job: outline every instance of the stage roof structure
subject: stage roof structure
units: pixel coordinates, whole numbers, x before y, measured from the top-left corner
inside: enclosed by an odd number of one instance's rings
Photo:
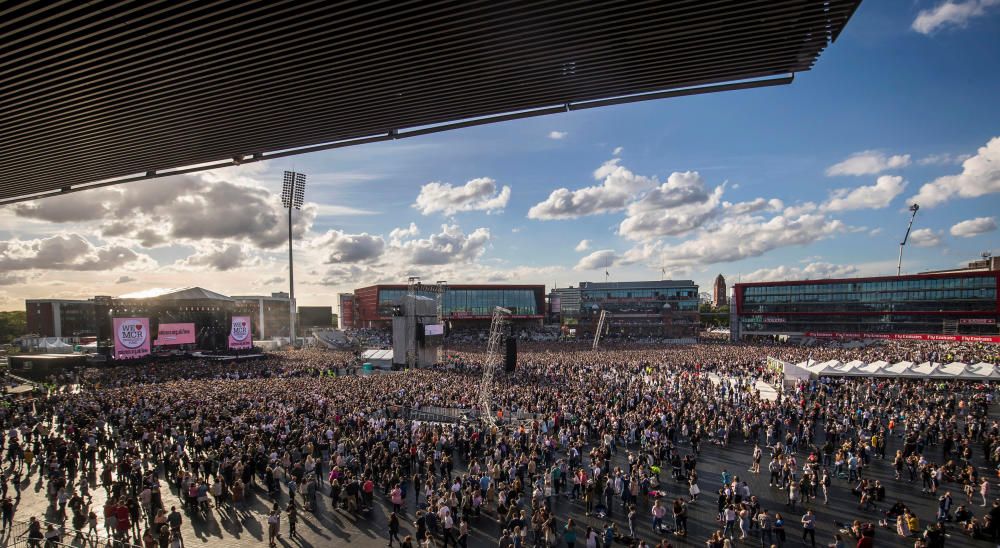
[[[122,295],[118,298],[124,300],[153,300],[168,301],[201,300],[234,301],[234,299],[218,293],[199,287],[186,287],[184,288],[157,288],[130,293]]]
[[[0,204],[325,149],[403,138],[480,124],[638,101],[791,83],[795,73],[809,70],[827,45],[837,38],[861,0],[705,0],[588,2],[582,0],[373,2],[188,0],[57,2],[17,0],[0,4],[0,172]]]

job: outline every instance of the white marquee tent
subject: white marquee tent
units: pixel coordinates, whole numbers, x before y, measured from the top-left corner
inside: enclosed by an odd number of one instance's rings
[[[804,362],[792,367],[796,379],[800,377],[797,373],[804,370],[808,372],[812,378],[823,377],[866,376],[885,378],[896,378],[974,380],[987,381],[1000,380],[1000,367],[984,362],[973,365],[958,362],[954,362],[944,365],[934,362],[924,362],[918,365],[908,361],[904,361],[893,364],[883,361],[878,361],[867,364],[859,360],[843,363],[836,360],[812,364]],[[786,379],[791,376],[786,372]],[[787,372],[791,368],[786,367]]]

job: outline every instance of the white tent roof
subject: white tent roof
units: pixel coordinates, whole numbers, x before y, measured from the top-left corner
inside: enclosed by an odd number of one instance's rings
[[[840,374],[840,370],[835,366],[832,363],[840,364],[840,362],[835,360],[831,360],[833,361],[816,364],[807,368],[812,374],[819,376],[834,376]]]
[[[939,368],[939,373],[945,373],[952,377],[956,377],[965,376],[971,374],[971,368],[972,367],[960,362],[953,362]]]
[[[997,371],[996,367],[990,364],[980,363],[972,367],[971,376],[973,378],[987,380],[1000,379],[1000,371]]]
[[[870,364],[859,367],[858,370],[863,372],[868,375],[872,375],[874,376],[879,374],[883,371],[884,367],[882,364],[886,362],[875,362]]]
[[[839,368],[839,374],[846,376],[861,376],[869,374],[861,368],[864,366],[863,362],[858,362],[856,365],[855,362],[851,362],[846,364]]]
[[[931,377],[943,377],[939,373],[940,363],[924,362],[924,363],[911,367],[911,372],[919,375]],[[947,374],[942,375],[947,377]]]
[[[809,366],[807,370],[815,376],[859,376],[937,379],[974,380],[992,381],[1000,380],[1000,366],[982,362],[971,366],[961,362],[952,362],[946,365],[934,362],[926,362],[916,365],[908,361],[904,361],[891,365],[884,361],[877,361],[866,365],[863,361],[856,360],[834,367],[830,364],[839,363],[833,360]]]

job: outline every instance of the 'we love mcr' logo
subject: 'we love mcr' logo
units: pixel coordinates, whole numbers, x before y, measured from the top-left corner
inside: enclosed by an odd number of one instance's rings
[[[250,330],[249,329],[248,322],[244,319],[236,319],[234,318],[232,322],[231,335],[235,341],[245,341],[249,335]]]
[[[119,326],[117,336],[120,343],[127,348],[132,349],[138,348],[144,345],[148,337],[147,329],[145,329],[142,321],[138,319],[125,319]]]

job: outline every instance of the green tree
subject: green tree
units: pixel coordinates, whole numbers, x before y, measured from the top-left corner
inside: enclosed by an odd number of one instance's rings
[[[701,315],[701,321],[702,325],[708,328],[725,327],[729,326],[729,306],[714,307],[709,303],[702,303],[699,308]]]
[[[0,311],[0,344],[8,344],[18,337],[25,334],[26,330],[26,311]]]

